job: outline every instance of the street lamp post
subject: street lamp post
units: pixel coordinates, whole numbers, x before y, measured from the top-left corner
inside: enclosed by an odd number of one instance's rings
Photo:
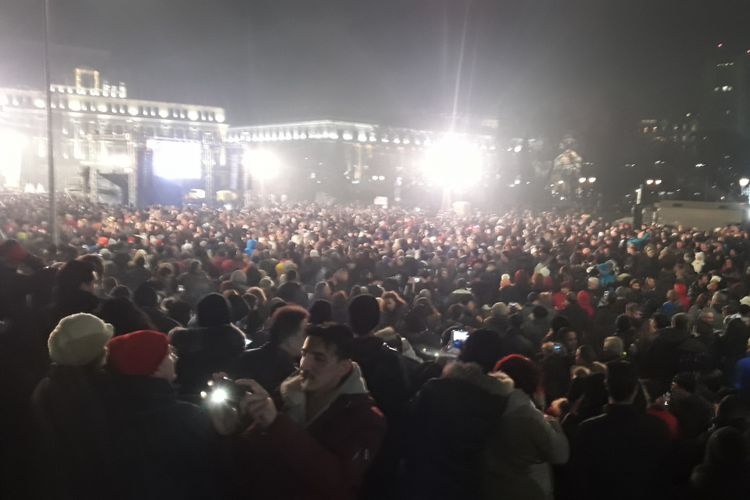
[[[48,180],[49,224],[51,231],[52,242],[56,247],[59,243],[59,229],[57,221],[57,207],[53,139],[53,118],[51,108],[51,85],[49,51],[49,0],[45,0],[44,5],[44,68],[46,97],[47,133],[47,146]]]

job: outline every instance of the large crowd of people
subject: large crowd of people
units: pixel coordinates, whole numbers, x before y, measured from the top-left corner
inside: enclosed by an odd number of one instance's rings
[[[43,197],[25,195],[2,198],[0,211],[0,359],[3,405],[0,441],[2,498],[246,499],[719,499],[750,498],[749,468],[750,408],[750,233],[740,226],[701,231],[683,227],[633,226],[579,213],[427,213],[414,210],[296,204],[236,209],[154,207],[140,210],[67,199],[60,202],[60,244],[53,245]]]

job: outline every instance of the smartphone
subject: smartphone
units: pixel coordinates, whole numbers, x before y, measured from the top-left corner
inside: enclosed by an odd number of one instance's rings
[[[457,329],[452,331],[452,341],[455,342],[464,342],[467,340],[469,333],[467,330],[461,330]]]
[[[230,404],[237,405],[240,401],[247,390],[243,387],[238,385],[232,380],[226,377],[222,377],[219,381],[208,381],[209,390],[201,393],[201,396],[205,399],[214,404],[220,404],[226,402]]]

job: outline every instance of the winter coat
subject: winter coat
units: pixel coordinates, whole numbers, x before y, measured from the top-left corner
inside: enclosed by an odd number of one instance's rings
[[[548,421],[542,413],[537,409],[529,396],[519,389],[514,389],[510,395],[497,432],[493,436],[488,444],[483,473],[485,478],[484,491],[484,498],[499,500],[518,500],[553,499],[552,472],[549,464],[562,464],[568,462],[569,452],[568,441],[558,421]]]
[[[111,378],[111,417],[113,449],[114,482],[117,486],[119,498],[136,500],[145,499],[198,499],[218,497],[217,490],[221,485],[217,480],[217,435],[208,416],[202,408],[177,399],[175,390],[167,380],[150,377],[117,375]]]
[[[670,478],[663,469],[669,450],[669,430],[662,420],[638,410],[634,405],[610,405],[605,414],[584,421],[579,426],[576,440],[573,444],[573,456],[572,463],[578,485],[577,492],[582,500],[605,498],[616,500],[645,500],[655,498],[664,498],[664,487],[668,486]]]
[[[254,379],[267,391],[272,394],[278,390],[282,382],[295,372],[296,366],[294,359],[286,352],[274,344],[267,343],[258,348],[246,351],[239,356],[228,370],[230,377],[234,379]]]
[[[32,395],[31,404],[35,433],[37,467],[45,472],[45,480],[39,483],[37,491],[39,498],[53,498],[63,500],[91,500],[101,498],[101,492],[109,489],[112,483],[111,446],[109,437],[105,397],[107,391],[106,376],[102,371],[89,367],[68,367],[52,364],[49,376],[40,381]]]
[[[694,367],[693,361],[696,355],[706,351],[700,342],[693,338],[686,332],[669,327],[660,330],[649,346],[641,356],[640,377],[652,379],[660,383],[662,392],[666,391],[674,375],[681,371],[691,371]]]
[[[483,476],[482,471],[485,449],[490,438],[497,429],[509,395],[513,388],[513,381],[501,373],[491,376],[483,374],[481,369],[477,364],[456,362],[446,369],[442,377],[426,383],[411,402],[408,449],[406,467],[408,497],[415,499],[446,499],[481,498]]]
[[[240,490],[250,498],[268,499],[353,500],[357,497],[365,474],[380,446],[386,429],[385,419],[368,393],[359,368],[355,363],[351,372],[339,387],[326,406],[316,415],[306,418],[306,396],[301,387],[301,378],[295,374],[282,384],[281,393],[284,404],[283,411],[267,429],[250,426],[242,435],[238,456],[242,469]]]
[[[407,404],[412,392],[408,364],[401,354],[386,345],[380,338],[373,336],[354,338],[352,349],[353,359],[361,368],[362,374],[372,397],[388,420],[388,430],[383,442],[381,451],[367,476],[367,491],[377,491],[378,495],[372,498],[382,497],[388,494],[380,489],[395,486],[394,478],[398,477],[399,463],[404,451],[404,432]]]
[[[221,325],[213,327],[175,328],[169,333],[171,344],[177,350],[178,360],[176,365],[177,379],[180,395],[197,395],[205,388],[213,373],[226,371],[245,349],[245,337],[241,330],[232,325]]]

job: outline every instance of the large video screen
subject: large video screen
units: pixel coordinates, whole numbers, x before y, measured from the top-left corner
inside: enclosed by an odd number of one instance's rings
[[[187,142],[160,140],[148,140],[147,147],[153,152],[153,172],[156,177],[173,180],[184,180],[200,179],[202,175],[202,164],[201,160],[202,152],[202,148],[200,142]]]

